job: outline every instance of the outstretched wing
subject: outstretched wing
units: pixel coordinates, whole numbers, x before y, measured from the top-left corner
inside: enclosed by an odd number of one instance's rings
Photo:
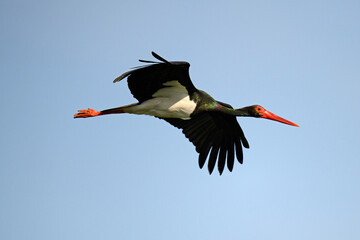
[[[172,81],[178,81],[181,85],[185,87],[189,95],[193,94],[197,90],[191,81],[189,74],[189,70],[190,64],[187,62],[169,62],[158,55],[152,51],[152,55],[156,58],[162,62],[157,63],[152,61],[139,60],[142,62],[150,63],[154,63],[154,64],[143,66],[127,72],[123,74],[114,80],[115,83],[127,77],[128,85],[129,88],[134,97],[141,103],[149,99],[153,98],[153,94],[162,88],[166,87],[164,83]]]
[[[203,167],[208,157],[208,168],[210,174],[212,173],[217,161],[218,169],[221,175],[224,169],[226,163],[230,172],[232,171],[234,163],[234,157],[235,153],[238,161],[242,164],[243,162],[243,157],[242,144],[245,148],[249,148],[249,145],[240,126],[237,121],[235,116],[231,116],[216,112],[203,112],[196,116],[195,116],[188,120],[169,118],[162,118],[172,125],[182,130],[186,137],[193,143],[196,148],[196,150],[199,154],[199,168]]]

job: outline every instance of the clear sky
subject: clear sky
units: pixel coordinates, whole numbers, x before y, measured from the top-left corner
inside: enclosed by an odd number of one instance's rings
[[[96,1],[2,0],[0,4],[0,78],[1,131],[0,138],[0,240],[151,239],[210,239],[292,240],[301,239],[360,239],[360,129],[359,125],[360,81],[360,3],[354,0],[324,1],[158,1]],[[244,164],[235,164],[233,172],[209,175],[206,169],[199,170],[195,149],[179,130],[153,117],[121,114],[88,119],[72,119],[76,110],[90,107],[99,110],[134,103],[125,81],[113,85],[112,80],[132,67],[141,65],[137,59],[153,60],[151,50],[170,60],[183,60],[191,63],[190,75],[197,88],[204,90],[217,99],[237,107],[258,104],[302,127],[298,128],[262,119],[238,118],[250,144],[250,149],[245,149]]]

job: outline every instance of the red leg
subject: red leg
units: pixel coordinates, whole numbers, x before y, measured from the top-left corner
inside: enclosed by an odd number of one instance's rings
[[[84,110],[78,110],[78,114],[77,112],[74,116],[74,118],[83,118],[94,117],[102,114],[100,113],[102,112],[96,111],[95,110],[88,108],[90,109]]]
[[[126,109],[138,105],[138,103],[133,103],[135,104],[132,104],[120,107],[109,109],[103,110],[99,112],[89,108],[90,109],[84,110],[78,110],[78,114],[77,112],[74,116],[74,118],[84,118],[93,117],[101,115],[112,114],[117,114],[126,112]]]

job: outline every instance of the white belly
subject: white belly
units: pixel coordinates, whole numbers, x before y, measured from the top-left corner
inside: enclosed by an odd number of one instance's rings
[[[134,106],[127,109],[126,108],[126,112],[136,114],[143,114],[165,118],[176,118],[189,119],[191,113],[195,110],[196,106],[195,102],[191,100],[185,87],[184,87],[177,81],[171,81],[163,84],[166,87],[159,90],[153,94],[153,98],[146,101],[139,105]]]

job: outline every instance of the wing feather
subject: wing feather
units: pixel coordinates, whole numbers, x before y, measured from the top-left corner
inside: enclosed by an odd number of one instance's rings
[[[208,158],[208,169],[210,174],[212,173],[217,161],[219,173],[222,174],[225,165],[227,162],[227,167],[231,172],[233,169],[235,154],[236,152],[236,157],[240,164],[243,162],[243,158],[242,145],[248,149],[248,143],[244,135],[240,126],[237,121],[235,116],[231,116],[216,112],[204,112],[194,116],[188,120],[168,118],[161,118],[163,119],[175,127],[180,128],[187,138],[193,143],[196,148],[196,150],[199,154],[199,167],[202,168]]]
[[[227,145],[227,141],[226,137],[223,141],[223,144],[220,149],[218,164],[218,170],[220,174],[221,175],[224,169],[226,161]]]
[[[161,57],[155,53],[152,55],[163,62],[143,66],[132,70],[125,73],[120,76],[114,80],[114,83],[120,81],[125,78],[127,78],[129,88],[133,96],[141,103],[149,99],[153,98],[152,95],[160,89],[166,87],[163,84],[170,81],[177,81],[187,89],[189,95],[197,91],[190,78],[189,74],[189,70],[190,64],[187,62],[169,62]],[[140,60],[144,62],[152,63],[152,61],[148,61]]]
[[[229,171],[231,172],[233,170],[234,160],[234,141],[232,137],[230,138],[232,139],[228,139],[227,146],[227,166]]]

